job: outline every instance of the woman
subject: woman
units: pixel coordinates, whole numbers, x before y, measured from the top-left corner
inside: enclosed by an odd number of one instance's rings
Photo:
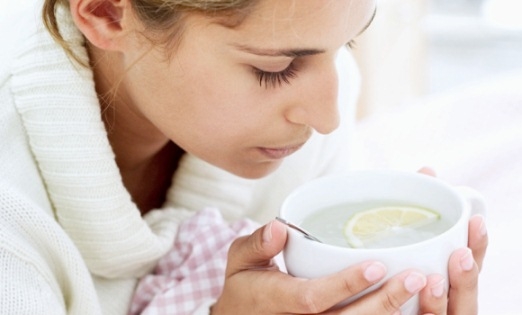
[[[229,220],[250,215],[251,209],[264,209],[251,217],[273,216],[278,209],[256,201],[283,193],[312,177],[346,168],[343,152],[336,152],[348,132],[342,113],[351,110],[337,107],[337,59],[349,58],[341,48],[365,29],[375,12],[375,1],[261,0],[196,0],[45,0],[44,17],[49,32],[40,26],[28,28],[33,17],[15,18],[8,29],[17,44],[2,61],[0,95],[2,110],[0,135],[2,139],[0,195],[0,260],[2,264],[0,314],[126,314],[137,279],[150,271],[160,257],[168,251],[180,223],[194,214],[200,204],[218,205]],[[249,236],[236,240],[230,250],[225,283],[220,298],[189,312],[228,314],[327,313],[330,307],[383,278],[386,268],[378,261],[355,266],[327,278],[304,281],[274,270],[271,260],[282,249],[286,236],[284,228],[273,221]],[[476,217],[470,224],[470,244],[474,257],[465,249],[455,252],[450,263],[450,283],[449,302],[438,275],[423,275],[410,269],[392,278],[379,291],[331,314],[392,314],[413,295],[420,292],[423,312],[437,314],[476,314],[477,278],[488,238],[479,232],[482,221]],[[284,159],[294,153],[302,158],[289,161],[278,170]],[[207,184],[218,191],[199,191]],[[242,207],[241,199],[247,197],[249,208]],[[267,176],[267,182],[258,185],[258,179]]]

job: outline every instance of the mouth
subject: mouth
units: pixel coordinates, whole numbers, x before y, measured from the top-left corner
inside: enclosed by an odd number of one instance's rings
[[[276,148],[271,148],[263,147],[259,148],[262,154],[272,160],[279,160],[284,158],[294,153],[300,149],[304,144],[305,143],[301,143],[301,144],[282,147]]]

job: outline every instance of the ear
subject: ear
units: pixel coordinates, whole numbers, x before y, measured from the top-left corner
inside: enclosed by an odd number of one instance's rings
[[[117,51],[121,49],[122,39],[127,31],[126,27],[127,23],[126,19],[129,15],[130,5],[127,0],[70,0],[70,7],[72,15],[76,25],[88,40],[91,43],[97,47],[104,50]]]

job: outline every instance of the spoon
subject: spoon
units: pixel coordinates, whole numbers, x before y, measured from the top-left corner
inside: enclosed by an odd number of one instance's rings
[[[318,238],[312,235],[308,232],[304,230],[304,229],[293,224],[282,218],[278,217],[276,217],[276,219],[289,227],[301,233],[305,238],[322,243]]]

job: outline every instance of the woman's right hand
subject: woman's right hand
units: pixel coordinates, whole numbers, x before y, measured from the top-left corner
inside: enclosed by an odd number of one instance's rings
[[[409,270],[392,277],[379,289],[340,309],[330,310],[334,305],[362,291],[383,278],[387,272],[384,265],[378,262],[368,262],[353,266],[326,277],[315,279],[305,279],[293,277],[280,271],[272,259],[282,251],[287,238],[285,226],[275,220],[255,231],[252,235],[239,238],[233,242],[229,251],[223,293],[212,308],[212,315],[233,314],[354,314],[395,314],[403,304],[427,285],[437,285],[436,279],[427,278],[417,271]],[[439,298],[436,302],[439,306],[434,305],[433,309],[443,309],[447,302],[446,298]]]

